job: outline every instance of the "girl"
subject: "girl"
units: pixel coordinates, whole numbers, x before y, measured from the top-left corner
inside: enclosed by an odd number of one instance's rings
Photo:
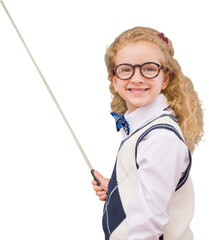
[[[114,112],[112,114],[116,121],[117,129],[122,133],[122,142],[120,146],[111,179],[107,179],[95,171],[95,176],[101,181],[101,186],[97,186],[96,181],[92,181],[94,189],[101,200],[105,201],[103,217],[103,228],[105,235],[105,239],[120,240],[190,240],[194,238],[189,227],[193,214],[194,203],[193,188],[189,173],[191,165],[191,155],[203,134],[203,115],[200,101],[191,81],[188,77],[184,76],[178,63],[173,57],[174,51],[171,41],[162,33],[150,28],[136,27],[121,33],[106,51],[105,60],[108,72],[108,78],[110,82],[110,90],[113,96],[111,107]]]

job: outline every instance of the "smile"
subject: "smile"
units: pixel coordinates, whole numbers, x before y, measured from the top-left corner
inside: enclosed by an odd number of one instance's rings
[[[142,94],[149,90],[149,88],[128,88],[127,90],[131,92],[133,94]]]

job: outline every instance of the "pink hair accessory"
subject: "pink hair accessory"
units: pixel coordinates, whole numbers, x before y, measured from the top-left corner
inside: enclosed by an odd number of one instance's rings
[[[163,39],[163,41],[165,41],[167,45],[168,43],[168,38],[166,37],[165,36],[163,33],[160,33],[156,35]]]

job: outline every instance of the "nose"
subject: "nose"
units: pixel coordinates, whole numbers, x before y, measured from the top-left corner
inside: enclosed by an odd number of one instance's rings
[[[141,68],[137,67],[136,66],[134,74],[131,78],[131,82],[139,83],[143,82],[142,83],[144,82],[144,78],[141,73],[140,70],[140,69]]]

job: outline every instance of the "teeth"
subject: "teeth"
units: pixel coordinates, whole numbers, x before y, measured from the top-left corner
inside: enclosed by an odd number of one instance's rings
[[[143,92],[147,90],[148,89],[129,89],[130,91],[135,92]]]

